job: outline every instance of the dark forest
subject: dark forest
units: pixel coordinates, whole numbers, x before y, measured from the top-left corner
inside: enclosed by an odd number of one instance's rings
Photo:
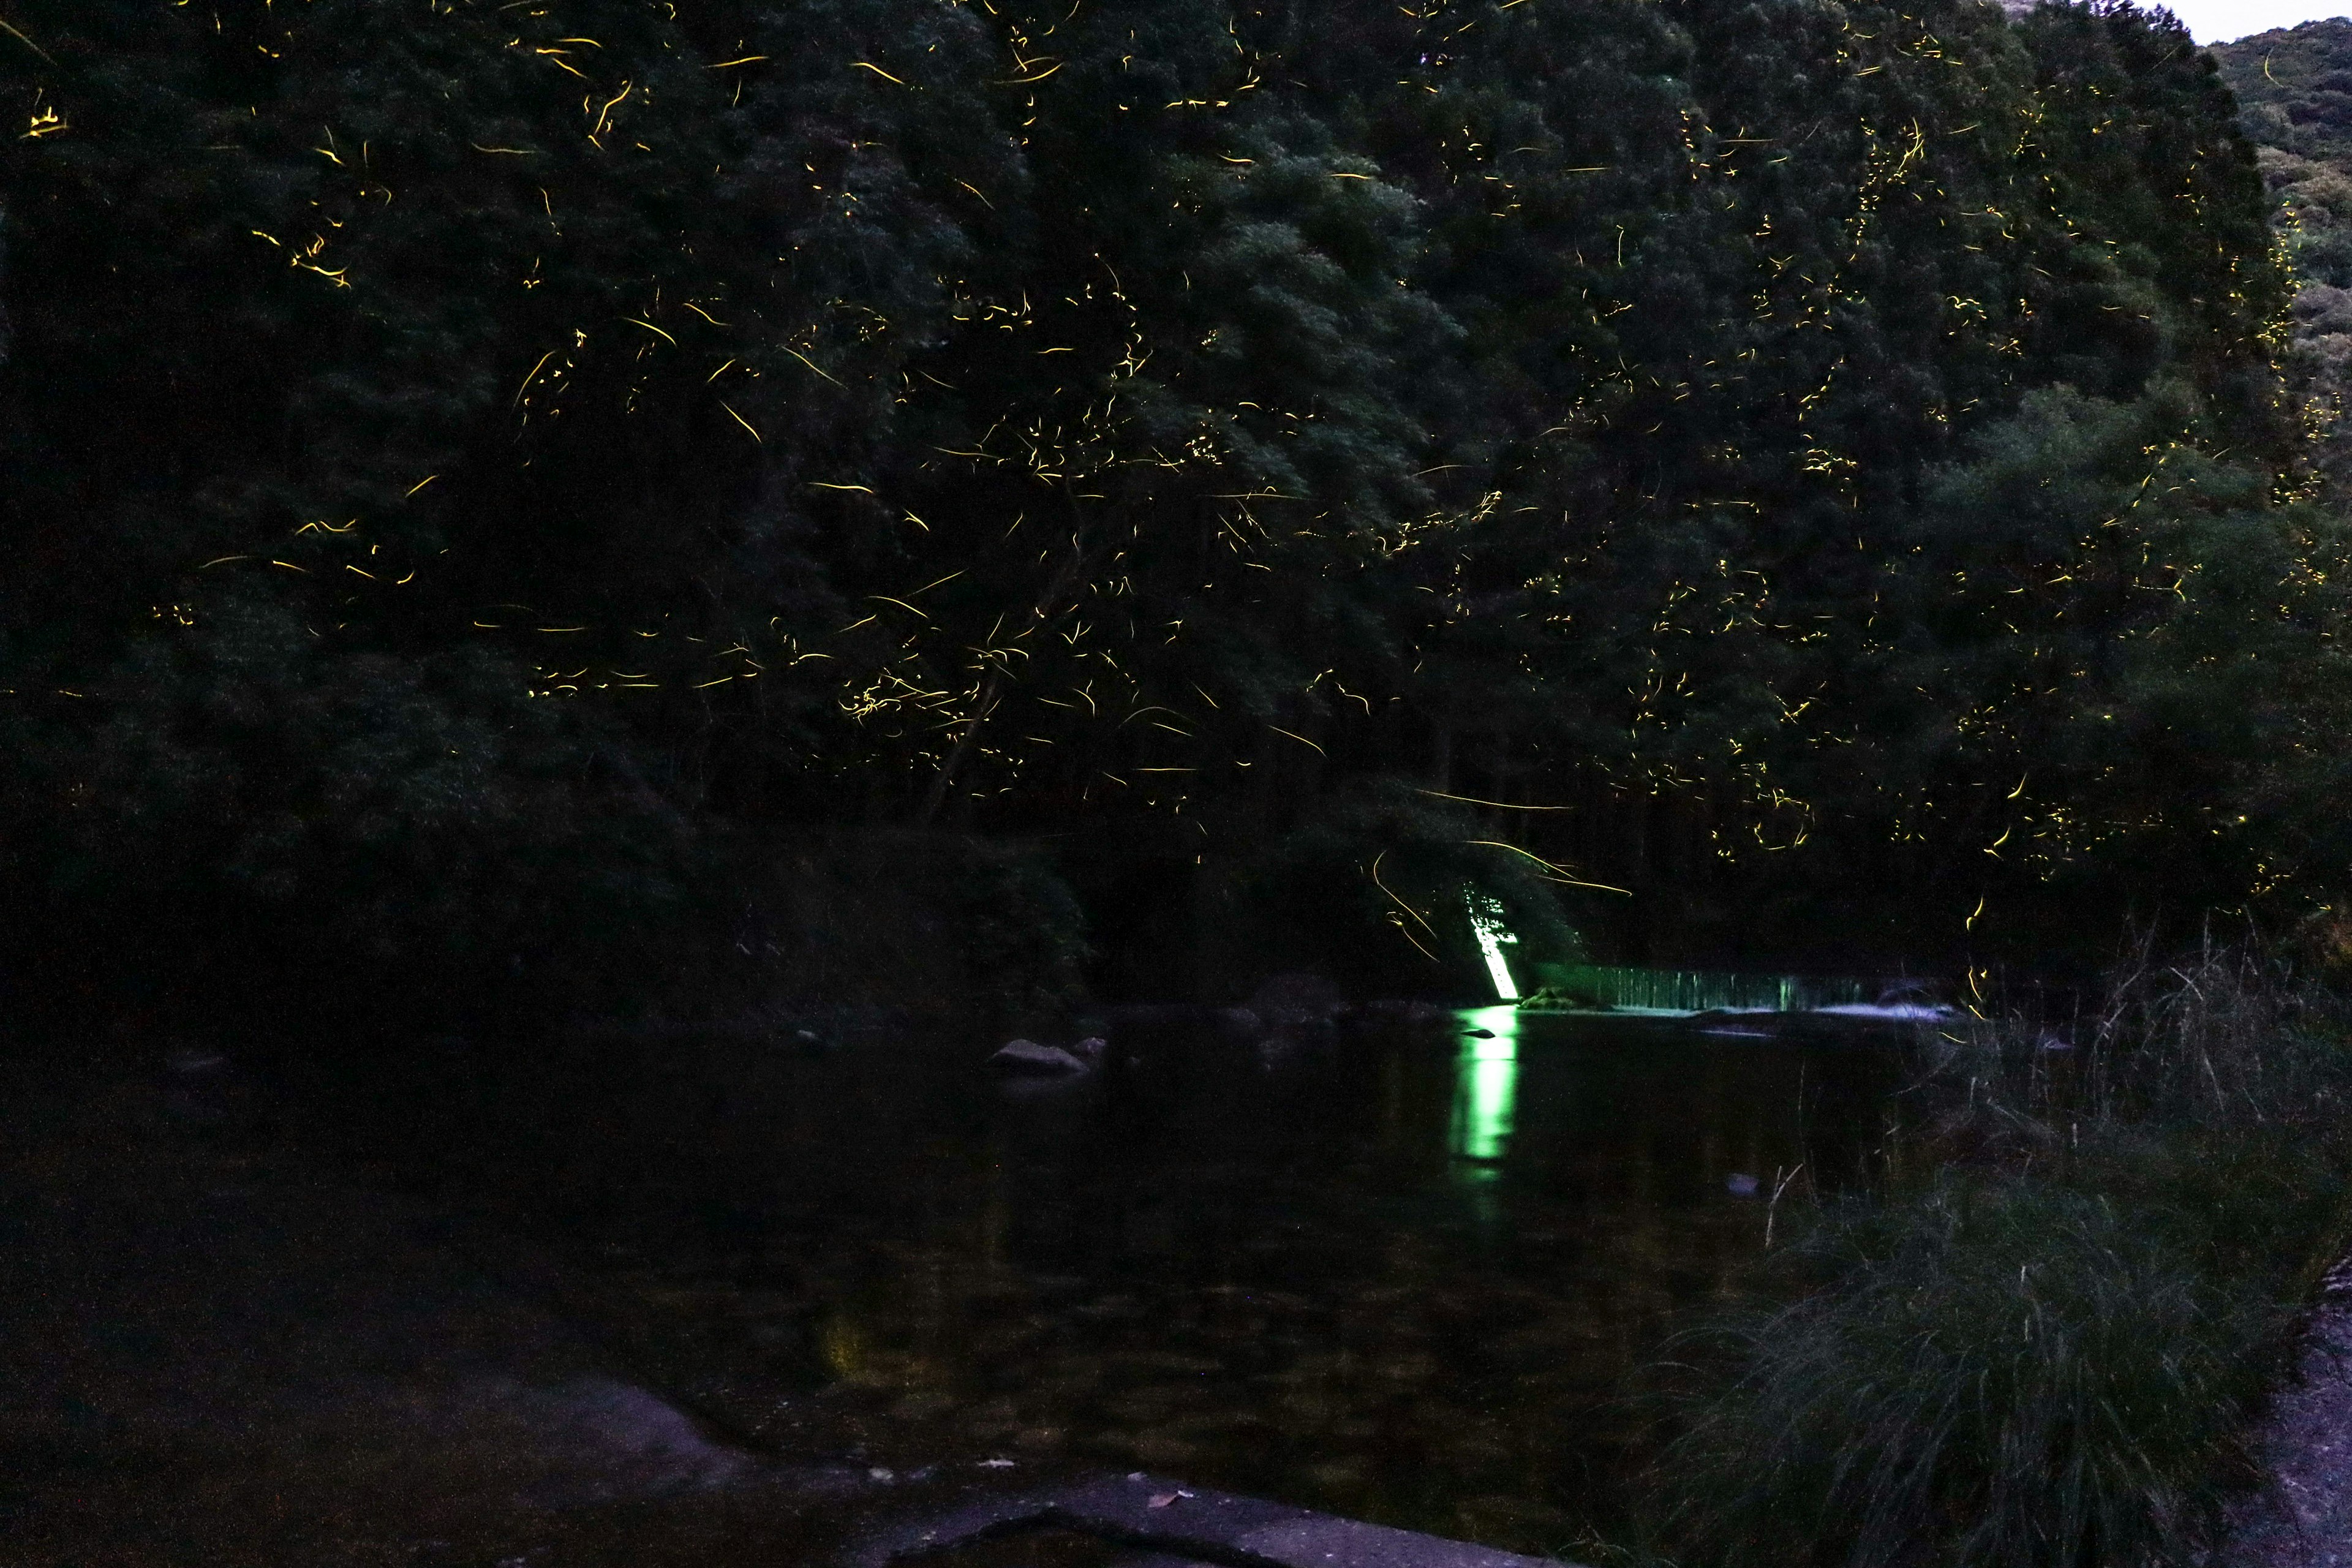
[[[2352,1538],[2352,19],[2200,49],[2168,10],[2087,0],[0,0],[0,1560],[397,1568],[757,1563],[1092,1568],[1186,1562],[1665,1568],[2288,1568]]]
[[[1538,945],[1615,961],[2067,968],[2105,959],[2125,925],[2323,921],[2346,882],[2343,513],[2324,485],[2329,412],[2289,353],[2294,273],[2231,91],[2168,14],[2120,5],[1599,4],[813,4],[26,0],[0,40],[0,90],[22,123],[4,145],[0,848],[13,891],[4,934],[19,1006],[402,1017],[902,990],[1029,1011],[1076,994],[1234,995],[1285,967],[1440,994],[1473,977],[1458,889],[1484,889]]]

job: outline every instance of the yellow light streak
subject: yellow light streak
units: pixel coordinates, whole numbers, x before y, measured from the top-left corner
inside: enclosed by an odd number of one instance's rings
[[[763,440],[759,432],[744,417],[723,400],[720,400],[720,405],[724,409],[752,436],[756,442],[764,445]]]
[[[787,345],[785,351],[800,361],[814,372],[824,379],[838,386],[844,384],[805,355]]]
[[[406,492],[406,496],[413,496],[441,476],[436,475],[429,475]]]
[[[0,20],[0,30],[4,30],[25,44],[54,68],[57,64],[56,60],[43,50],[26,35],[4,20]]]
[[[1282,727],[1270,725],[1266,726],[1275,732],[1294,740],[1317,751],[1320,754],[1328,756],[1321,746],[1303,736],[1281,728]]]
[[[749,56],[724,62],[719,62],[706,66],[702,68],[716,70],[769,59],[769,56],[763,54]]]
[[[625,79],[621,90],[600,110],[596,124],[589,134],[592,141],[603,132],[610,110],[626,99],[634,89],[632,83]]]
[[[865,68],[898,85],[905,87],[909,85],[877,65],[862,60],[850,62],[853,66]]]
[[[635,318],[623,318],[632,323],[639,325],[656,333],[676,346],[677,340],[665,331],[650,322]]]
[[[1402,921],[1391,916],[1391,923],[1423,955],[1433,963],[1440,962],[1435,954],[1423,946],[1404,926]]]
[[[1434,939],[1437,933],[1423,916],[1392,889],[1388,887],[1379,875],[1379,868],[1387,850],[1382,850],[1376,858],[1370,869],[1370,877],[1381,892],[1394,901],[1406,912],[1412,915]]]
[[[1551,805],[1517,805],[1460,795],[1423,788],[1415,791],[1428,796],[1499,808],[1524,811],[1568,811],[1575,809],[1570,806]]]
[[[547,352],[526,376],[519,388],[512,405],[519,405],[524,393],[548,360],[551,359],[556,350],[551,350]]]
[[[1518,847],[1499,841],[1470,840],[1464,843],[1476,846],[1498,847],[1521,856],[1543,867],[1553,875],[1550,879],[1565,885],[1588,888],[1632,896],[1630,889],[1607,884],[1602,884],[1572,877],[1564,868]]]

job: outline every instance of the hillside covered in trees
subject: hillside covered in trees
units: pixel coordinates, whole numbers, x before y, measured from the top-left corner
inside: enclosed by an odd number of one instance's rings
[[[2273,202],[2273,223],[2296,282],[2285,366],[2296,393],[2313,403],[2314,430],[2323,440],[2317,460],[2338,494],[2352,468],[2344,414],[2347,371],[2352,371],[2352,21],[2331,19],[2252,36],[2210,51],[2241,104],[2241,126],[2255,146],[2258,164]]]
[[[2344,531],[2298,392],[2282,379],[2291,274],[2352,288],[2316,218],[2283,251],[2232,93],[2169,15],[2118,5],[1701,0],[736,0],[681,6],[638,0],[22,0],[0,42],[5,258],[0,275],[0,823],[9,970],[21,1002],[131,986],[158,1005],[529,1006],[692,986],[822,991],[828,921],[931,931],[1013,1013],[1095,983],[1208,993],[1302,964],[1394,991],[1444,991],[1465,965],[1463,888],[1501,900],[1530,942],[1624,957],[1946,964],[2102,954],[2125,919],[2304,918],[2346,886]]]

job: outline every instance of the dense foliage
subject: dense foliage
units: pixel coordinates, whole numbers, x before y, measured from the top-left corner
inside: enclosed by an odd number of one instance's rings
[[[2206,946],[2156,963],[2146,951],[2113,980],[2105,1005],[2055,1030],[2044,1020],[1976,1021],[1964,1036],[1925,1035],[1909,1135],[1891,1132],[1855,1189],[1821,1204],[1789,1202],[1784,1236],[1766,1271],[1778,1291],[1774,1305],[1720,1319],[1686,1340],[1673,1373],[1681,1419],[1651,1479],[1664,1542],[1683,1562],[1826,1567],[1880,1563],[1962,1564],[2199,1563],[2242,1553],[2271,1531],[2298,1527],[2245,1492],[2263,1473],[2251,1423],[2304,1352],[2309,1306],[2340,1261],[2352,1219],[2351,1066],[2340,995],[2300,983],[2263,954]],[[2237,1554],[2224,1549],[2230,1503],[2239,1498]]]
[[[2255,35],[2212,50],[2222,74],[2241,102],[2241,127],[2256,147],[2259,167],[2274,201],[2273,223],[2296,281],[2287,363],[2295,389],[2312,403],[2312,423],[2320,440],[2320,466],[2337,487],[2352,470],[2343,418],[2348,374],[2352,374],[2352,21],[2330,19]]]
[[[1633,952],[2097,941],[2116,912],[2326,897],[2352,858],[2335,812],[2340,531],[2303,475],[2304,434],[2272,363],[2287,288],[2232,97],[2169,16],[2124,5],[1837,5],[1820,0],[960,4],[944,1],[24,0],[0,39],[0,95],[25,126],[4,143],[0,811],[22,963],[65,952],[165,984],[494,985],[572,955],[625,988],[734,934],[793,834],[915,826],[1046,843],[1099,917],[1146,905],[1153,951],[1273,930],[1267,912],[1360,874],[1360,965],[1392,986],[1445,983],[1465,879]]]

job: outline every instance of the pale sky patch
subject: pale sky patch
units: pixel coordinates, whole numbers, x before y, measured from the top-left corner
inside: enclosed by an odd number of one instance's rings
[[[2352,15],[2352,5],[2346,0],[2177,0],[2167,6],[2186,25],[2198,43],[2210,45],[2234,41],[2249,35],[2298,25],[2304,22]]]

